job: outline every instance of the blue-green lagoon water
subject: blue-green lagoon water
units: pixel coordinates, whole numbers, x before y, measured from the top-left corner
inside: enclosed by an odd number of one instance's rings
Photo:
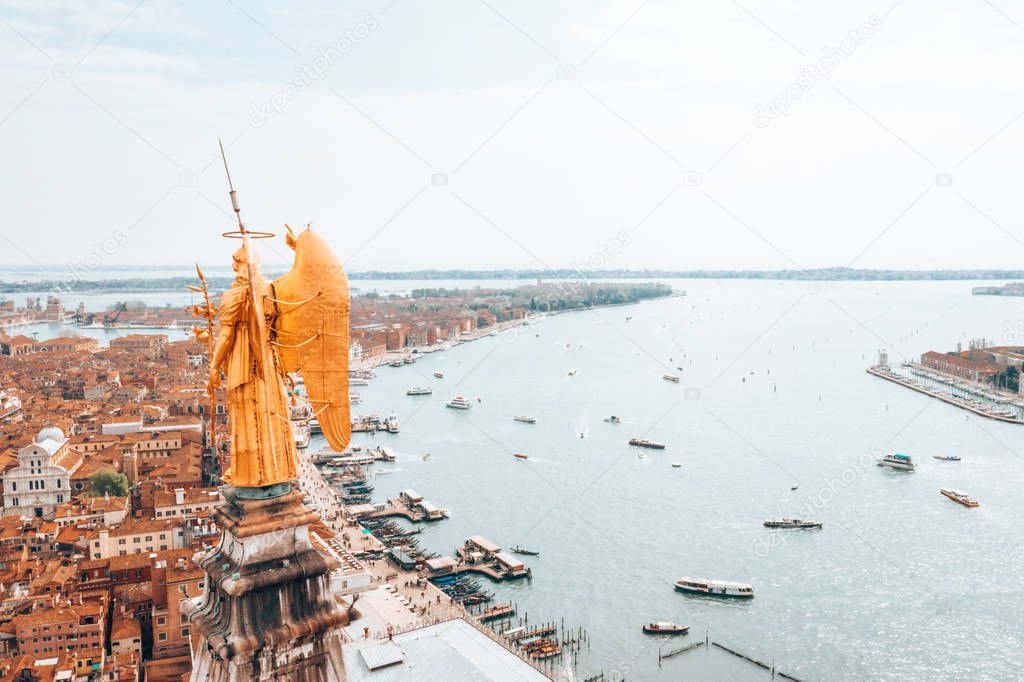
[[[531,581],[489,587],[537,620],[562,620],[591,634],[578,671],[634,680],[769,679],[769,674],[730,656],[700,649],[657,664],[657,648],[709,636],[804,680],[867,679],[1008,679],[1024,665],[1024,590],[1019,567],[1024,556],[1024,428],[987,420],[866,374],[883,346],[894,363],[978,337],[1009,343],[1024,313],[1024,300],[970,296],[971,282],[829,283],[706,281],[674,282],[689,295],[631,306],[553,316],[517,330],[425,356],[412,366],[380,368],[353,412],[398,413],[402,422],[401,434],[357,435],[355,443],[384,443],[399,453],[399,463],[377,465],[375,500],[411,487],[452,514],[420,535],[421,546],[446,555],[472,534],[538,551]],[[746,602],[694,598],[673,592],[672,581],[683,575],[752,582],[757,597]],[[662,619],[690,624],[692,634],[669,643],[641,634],[642,623]],[[822,520],[822,531],[768,531],[760,522],[786,514]],[[914,455],[919,470],[906,474],[876,467],[874,457],[892,450]],[[977,510],[956,505],[937,493],[940,487],[962,488],[981,500]],[[632,435],[665,442],[666,451],[636,450],[625,443]],[[459,393],[477,403],[468,411],[446,409],[443,402]],[[412,385],[433,385],[433,396],[405,396]],[[959,463],[932,460],[932,454],[961,454]],[[533,426],[512,421],[520,413],[538,418]],[[680,385],[660,379],[666,371],[682,375]],[[622,416],[621,425],[602,422],[611,413]]]

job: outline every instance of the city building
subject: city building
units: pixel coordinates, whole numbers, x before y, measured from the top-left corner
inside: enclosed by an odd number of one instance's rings
[[[936,370],[972,381],[983,383],[991,382],[994,376],[1000,373],[1001,368],[993,363],[965,358],[954,354],[946,354],[933,351],[929,351],[921,355],[921,364]]]
[[[18,465],[3,473],[3,503],[4,515],[51,517],[59,505],[71,499],[70,479],[82,464],[82,454],[68,446],[70,441],[59,428],[50,426],[40,430],[32,443],[20,449],[18,453]]]

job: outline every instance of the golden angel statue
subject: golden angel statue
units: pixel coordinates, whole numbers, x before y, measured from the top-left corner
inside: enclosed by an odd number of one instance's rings
[[[220,329],[211,360],[209,378],[211,387],[220,385],[222,370],[226,378],[227,402],[231,432],[231,462],[224,481],[236,488],[264,488],[268,497],[289,490],[288,483],[299,477],[297,453],[290,422],[285,384],[291,373],[301,371],[314,413],[330,446],[340,453],[348,444],[351,429],[348,394],[349,293],[341,263],[323,238],[308,228],[296,236],[289,229],[286,241],[295,252],[292,270],[270,283],[261,275],[251,239],[268,235],[247,230],[239,221],[239,231],[227,234],[242,238],[242,246],[233,255],[234,284],[222,296],[219,312]]]

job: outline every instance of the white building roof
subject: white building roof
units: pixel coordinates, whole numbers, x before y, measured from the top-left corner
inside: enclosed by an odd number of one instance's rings
[[[401,663],[404,659],[404,653],[399,647],[390,642],[386,642],[376,646],[365,648],[360,650],[360,654],[369,671],[374,671],[394,664]]]
[[[358,640],[346,645],[343,650],[346,676],[349,682],[436,682],[440,680],[472,680],[480,682],[550,682],[546,676],[462,619],[458,619],[394,635],[392,644],[405,653],[402,662],[371,670],[360,651],[381,647],[381,640]]]
[[[491,553],[495,553],[501,551],[501,547],[495,544],[482,536],[476,535],[469,537],[468,540],[479,547],[483,550]]]
[[[523,562],[507,552],[498,552],[495,556],[498,560],[500,562],[511,569],[516,570],[524,568]]]
[[[47,438],[40,442],[36,442],[35,445],[43,449],[51,456],[56,454],[64,444],[68,442],[66,438],[60,441],[48,438]]]
[[[443,570],[453,568],[458,564],[452,557],[438,557],[424,561],[427,567],[432,570]]]

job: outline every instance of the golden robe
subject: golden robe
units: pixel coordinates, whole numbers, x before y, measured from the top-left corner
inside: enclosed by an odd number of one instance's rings
[[[268,344],[264,348],[256,347],[251,326],[260,323],[255,317],[246,282],[238,281],[222,296],[220,308],[220,324],[234,329],[222,368],[226,374],[227,404],[231,429],[231,462],[224,478],[229,485],[241,487],[262,487],[294,480],[299,477],[296,447],[291,430],[286,396],[275,354]],[[265,296],[269,286],[259,277],[258,295]],[[270,365],[265,372],[258,371],[257,358]]]

